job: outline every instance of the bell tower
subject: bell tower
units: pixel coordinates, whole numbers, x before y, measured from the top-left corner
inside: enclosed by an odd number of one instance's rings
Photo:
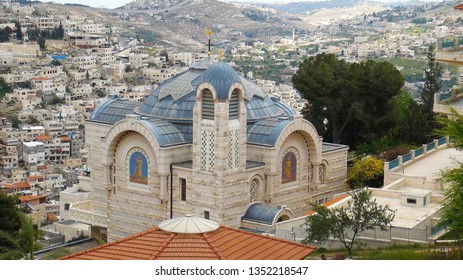
[[[247,201],[240,196],[245,196],[246,182],[240,174],[246,170],[246,109],[244,101],[244,88],[238,75],[230,66],[222,62],[218,62],[209,67],[200,77],[196,91],[196,103],[193,116],[193,187],[197,193],[198,203],[200,207],[204,208],[204,213],[208,213],[212,219],[235,227],[237,213],[242,211],[241,201]]]

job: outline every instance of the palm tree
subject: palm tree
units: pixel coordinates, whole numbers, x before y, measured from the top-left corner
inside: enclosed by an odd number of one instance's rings
[[[34,226],[31,218],[26,216],[23,212],[18,212],[20,218],[21,224],[19,231],[15,234],[9,233],[4,231],[0,231],[0,239],[2,239],[6,242],[2,242],[3,246],[0,249],[0,259],[25,259],[34,260],[34,250],[39,246],[36,242],[39,236],[38,231]]]

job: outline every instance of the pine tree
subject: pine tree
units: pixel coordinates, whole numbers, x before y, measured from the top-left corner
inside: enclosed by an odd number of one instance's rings
[[[434,46],[430,45],[426,54],[427,60],[427,64],[428,68],[424,70],[426,80],[424,87],[421,94],[421,98],[424,104],[426,111],[431,115],[433,114],[433,110],[434,94],[440,90],[441,86],[441,78],[443,71],[441,66],[437,63],[435,59]]]

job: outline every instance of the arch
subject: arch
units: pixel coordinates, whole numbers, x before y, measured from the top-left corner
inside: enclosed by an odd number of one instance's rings
[[[285,206],[281,206],[281,209],[275,217],[273,221],[273,225],[274,225],[279,222],[286,221],[294,218],[294,213],[290,209]]]
[[[328,174],[330,174],[330,166],[329,162],[325,159],[322,159],[322,161],[319,167],[319,181],[322,183],[329,179]]]
[[[301,118],[297,118],[285,128],[279,136],[276,142],[275,146],[277,151],[281,148],[284,142],[292,133],[297,132],[305,139],[309,148],[310,154],[310,162],[313,164],[318,165],[321,163],[322,155],[322,142],[314,126],[309,122]]]
[[[139,122],[137,120],[135,117],[129,117],[124,120],[119,121],[110,129],[104,139],[107,148],[102,152],[102,164],[107,166],[111,165],[114,161],[115,152],[117,147],[118,142],[123,138],[130,132],[136,132],[141,135],[149,142],[152,149],[153,154],[158,154],[160,147],[155,137],[152,133],[146,126]]]
[[[237,92],[239,97],[239,100],[242,100],[244,97],[244,88],[242,84],[240,83],[235,83],[233,84],[232,84],[229,90],[228,96],[228,100],[230,100],[233,93]]]
[[[210,120],[214,120],[215,116],[215,108],[213,96],[211,91],[207,88],[206,88],[201,91],[201,119],[206,120],[204,119]]]
[[[248,181],[249,201],[250,203],[254,203],[260,201],[262,201],[266,193],[266,185],[264,180],[260,174],[255,173],[248,177]],[[257,182],[257,187],[255,199],[252,199],[252,194],[253,182]]]
[[[202,95],[204,91],[204,90],[208,90],[212,93],[213,99],[213,100],[217,100],[217,94],[212,84],[205,82],[199,85],[198,86],[196,90],[196,96],[197,100],[202,100]]]

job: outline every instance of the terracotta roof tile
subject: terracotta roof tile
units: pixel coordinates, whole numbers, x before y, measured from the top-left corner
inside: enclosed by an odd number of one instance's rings
[[[29,181],[33,181],[37,180],[44,179],[44,176],[42,175],[33,175],[35,176],[31,176],[27,177],[28,182]]]
[[[456,9],[463,10],[463,3],[461,4],[460,4],[454,7]]]
[[[12,184],[17,190],[22,189],[30,189],[30,184],[28,182],[20,181],[22,182],[17,182]]]
[[[38,200],[44,197],[45,196],[36,196],[30,195],[32,196],[20,196],[19,198],[21,202],[26,202],[36,200]]]
[[[349,196],[348,194],[344,194],[346,195],[342,195],[331,200],[322,205],[323,206],[327,208]],[[312,215],[317,212],[310,210],[306,212],[301,216],[307,216]]]
[[[248,232],[224,226],[220,226],[217,230],[205,233],[184,234],[174,233],[163,231],[158,228],[152,228],[117,241],[109,243],[93,249],[67,256],[61,259],[87,260],[94,259],[142,259],[147,260],[151,259],[172,260],[218,260],[222,259],[233,260],[252,260],[250,259],[261,260],[291,259],[295,260],[302,259],[314,251],[315,247],[305,245]]]
[[[38,136],[36,140],[40,141],[44,141],[51,140],[51,139],[48,135],[44,134],[42,134]]]

